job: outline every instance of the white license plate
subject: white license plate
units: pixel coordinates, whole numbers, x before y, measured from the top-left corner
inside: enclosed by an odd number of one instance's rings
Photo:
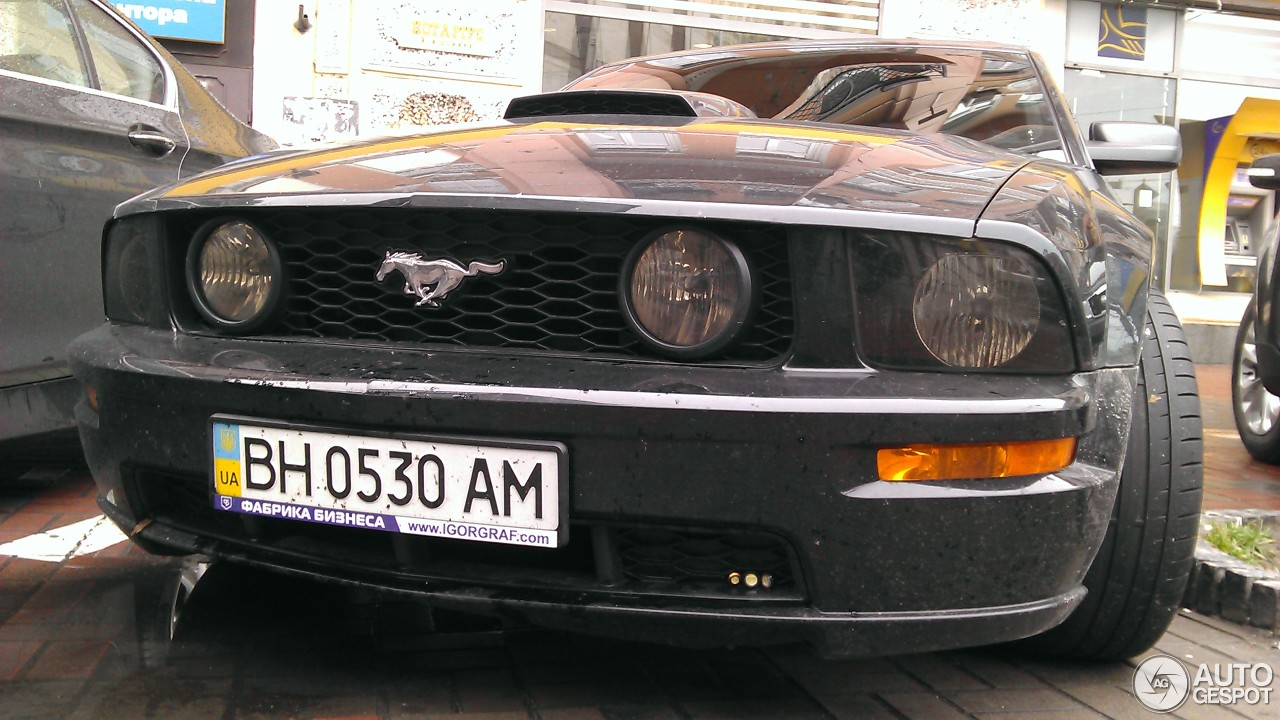
[[[556,547],[567,541],[564,525],[566,499],[561,493],[564,446],[552,443],[410,436],[357,435],[255,419],[214,416],[211,422],[213,501],[217,510],[301,521],[417,535],[541,547]]]

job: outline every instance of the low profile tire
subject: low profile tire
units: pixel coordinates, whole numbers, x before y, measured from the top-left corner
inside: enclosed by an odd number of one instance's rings
[[[1084,580],[1088,593],[1084,601],[1062,625],[1024,642],[1029,649],[1052,656],[1097,659],[1125,659],[1147,651],[1165,631],[1178,610],[1194,560],[1201,500],[1203,452],[1199,401],[1194,369],[1179,321],[1163,296],[1151,293],[1129,439],[1118,494],[1103,544]]]
[[[1280,464],[1280,398],[1268,392],[1257,372],[1257,360],[1254,330],[1255,304],[1251,302],[1246,310],[1236,337],[1233,359],[1231,388],[1233,415],[1238,432],[1244,445],[1251,456],[1260,461],[1272,464]]]

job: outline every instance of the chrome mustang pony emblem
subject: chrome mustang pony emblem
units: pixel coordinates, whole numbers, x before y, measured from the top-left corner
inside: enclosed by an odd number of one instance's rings
[[[415,306],[440,307],[440,302],[466,278],[481,274],[500,274],[505,268],[505,260],[494,263],[473,261],[465,268],[450,259],[425,260],[420,254],[400,251],[387,251],[376,275],[377,281],[382,281],[390,271],[398,270],[405,279],[404,295],[416,295],[419,299]]]

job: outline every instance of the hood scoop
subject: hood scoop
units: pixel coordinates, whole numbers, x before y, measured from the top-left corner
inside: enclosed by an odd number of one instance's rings
[[[525,118],[586,115],[633,115],[697,118],[712,117],[755,118],[755,113],[745,106],[723,97],[704,93],[649,90],[594,90],[566,91],[517,97],[511,100],[504,114],[504,119],[512,120]]]

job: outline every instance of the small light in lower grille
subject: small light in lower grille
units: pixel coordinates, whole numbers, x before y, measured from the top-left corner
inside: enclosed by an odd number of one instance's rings
[[[709,587],[721,584],[735,572],[741,584],[748,573],[755,573],[758,583],[760,575],[769,574],[778,588],[792,587],[794,583],[785,542],[771,535],[753,532],[676,530],[661,528],[636,528],[617,530],[617,546],[624,574],[630,579],[643,582],[680,584],[705,582]]]
[[[752,590],[758,586],[767,589],[773,587],[773,575],[766,573],[761,573],[737,571],[729,572],[728,578],[729,584],[735,586],[743,585]]]

